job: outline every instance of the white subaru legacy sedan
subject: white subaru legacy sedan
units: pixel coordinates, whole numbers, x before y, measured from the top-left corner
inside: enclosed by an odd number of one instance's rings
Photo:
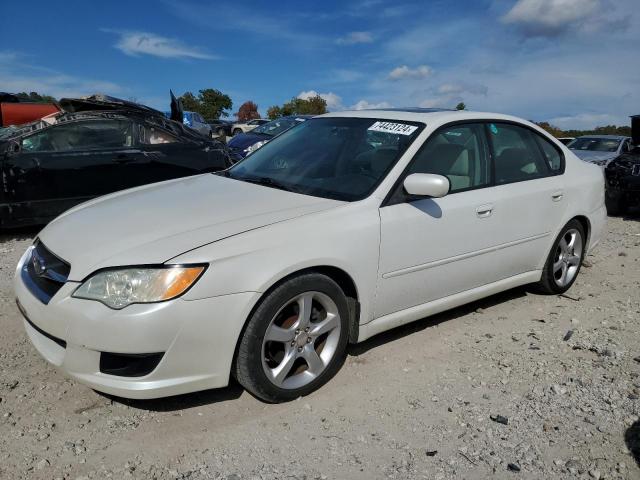
[[[39,354],[71,376],[97,390],[128,398],[154,398],[228,385],[231,375],[254,396],[269,402],[285,401],[310,393],[328,381],[341,368],[349,343],[361,342],[381,332],[522,284],[535,284],[542,293],[559,294],[572,287],[586,253],[598,243],[606,221],[602,169],[579,160],[572,152],[531,122],[500,114],[405,109],[340,112],[317,117],[289,130],[226,171],[148,185],[99,198],[68,211],[45,227],[16,267],[15,290],[27,333]]]

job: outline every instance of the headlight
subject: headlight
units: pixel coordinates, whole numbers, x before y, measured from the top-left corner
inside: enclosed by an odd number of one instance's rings
[[[246,148],[244,151],[247,154],[249,154],[255,151],[268,142],[268,140],[262,140]]]
[[[73,293],[72,297],[98,301],[113,309],[121,309],[131,304],[159,302],[172,299],[181,295],[194,284],[205,270],[206,266],[177,266],[173,267],[135,267],[100,271],[89,278]]]

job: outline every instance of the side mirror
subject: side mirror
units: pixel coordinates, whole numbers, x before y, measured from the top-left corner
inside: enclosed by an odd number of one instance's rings
[[[441,198],[448,194],[450,187],[450,182],[448,178],[444,176],[435,174],[415,173],[406,177],[403,183],[405,191],[410,195],[424,197]]]

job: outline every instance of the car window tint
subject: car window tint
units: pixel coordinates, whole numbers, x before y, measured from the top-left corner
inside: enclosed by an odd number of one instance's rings
[[[23,139],[22,144],[23,151],[28,152],[53,151],[60,152],[79,150],[92,150],[110,148],[124,148],[133,146],[132,133],[132,123],[124,120],[101,121],[85,121],[53,126]]]
[[[415,157],[408,170],[408,174],[417,173],[431,173],[446,176],[450,182],[450,193],[485,186],[490,183],[490,170],[484,140],[484,127],[480,124],[468,124],[448,127],[440,130],[430,137]]]
[[[535,135],[536,140],[541,148],[542,152],[548,167],[552,172],[556,173],[562,171],[562,156],[558,149],[550,142],[541,136],[539,135]]]
[[[532,132],[525,128],[510,124],[490,123],[488,127],[488,133],[493,149],[493,155],[495,167],[495,178],[496,184],[503,184],[539,178],[546,175],[548,171]]]
[[[140,125],[140,143],[145,144],[151,145],[160,144],[177,143],[178,139],[174,136],[162,130],[153,127]]]

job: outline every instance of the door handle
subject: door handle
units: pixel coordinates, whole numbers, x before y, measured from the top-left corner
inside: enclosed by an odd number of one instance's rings
[[[563,191],[557,191],[552,194],[552,200],[555,202],[562,200],[563,196]]]
[[[485,204],[487,205],[483,205],[476,208],[476,213],[479,218],[486,218],[492,215],[492,213],[494,206],[493,204]]]

